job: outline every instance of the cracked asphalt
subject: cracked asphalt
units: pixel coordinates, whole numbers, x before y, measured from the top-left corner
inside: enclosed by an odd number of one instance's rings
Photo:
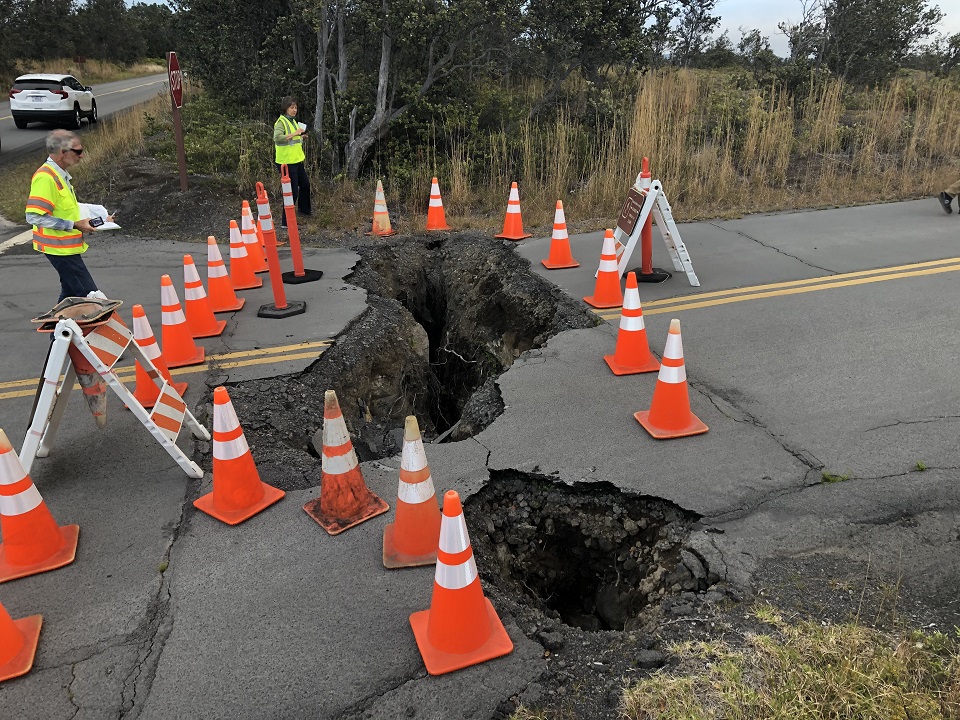
[[[600,356],[613,350],[618,322],[563,333],[522,356],[499,380],[505,413],[474,439],[426,447],[437,490],[456,489],[467,498],[485,484],[491,470],[516,469],[571,483],[607,482],[629,492],[668,500],[703,517],[689,544],[720,575],[759,594],[779,568],[811,573],[810,583],[867,563],[895,577],[923,624],[960,625],[960,385],[956,378],[960,344],[957,282],[960,260],[960,224],[928,200],[680,225],[702,286],[692,289],[683,275],[640,288],[651,349],[661,352],[670,318],[680,317],[692,409],[711,429],[705,436],[654,442],[631,415],[649,406],[656,375],[613,377]],[[0,585],[0,599],[14,617],[43,612],[45,621],[35,668],[27,677],[0,685],[0,718],[490,718],[503,700],[523,692],[540,675],[543,648],[502,614],[516,650],[504,658],[436,679],[425,674],[406,617],[429,605],[433,568],[387,572],[381,566],[381,532],[391,513],[330,538],[300,509],[317,489],[291,492],[277,505],[233,529],[193,510],[192,500],[210,489],[210,476],[189,481],[113,398],[108,428],[98,433],[74,395],[52,455],[35,463],[32,476],[58,521],[82,526],[77,561],[67,568]],[[231,316],[226,340],[205,342],[210,353],[332,338],[364,308],[365,294],[343,281],[357,255],[316,250],[311,261],[327,273],[320,284],[286,287],[289,298],[308,300],[308,315],[284,321],[258,321],[248,307]],[[27,322],[55,300],[55,277],[43,257],[19,248],[0,256],[1,383],[37,376],[46,347]],[[87,260],[97,280],[129,303],[143,302],[158,332],[159,274],[179,275],[180,256],[201,246],[115,238],[92,250]],[[514,245],[536,271],[577,298],[590,294],[601,232],[571,238],[578,269],[547,271],[540,265],[550,238],[534,238]],[[312,359],[192,375],[187,399],[207,425],[206,388],[225,382],[301,371]],[[32,397],[0,398],[0,423],[16,446],[22,441]],[[370,488],[394,505],[399,461],[395,458],[363,464]],[[655,230],[654,265],[671,268]],[[254,307],[269,300],[265,289],[244,293]],[[862,271],[911,266],[865,276]]]

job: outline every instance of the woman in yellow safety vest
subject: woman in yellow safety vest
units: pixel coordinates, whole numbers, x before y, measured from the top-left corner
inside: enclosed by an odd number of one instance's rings
[[[288,165],[294,204],[301,215],[311,215],[310,183],[304,166],[305,156],[303,148],[303,141],[306,130],[300,128],[296,120],[298,108],[296,99],[290,96],[282,98],[281,105],[282,113],[274,125],[275,162],[279,173],[282,164]],[[281,212],[281,226],[286,228],[286,214]]]

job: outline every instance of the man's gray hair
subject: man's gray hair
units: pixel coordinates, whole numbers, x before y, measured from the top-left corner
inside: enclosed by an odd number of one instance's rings
[[[63,152],[69,148],[78,137],[75,133],[63,129],[59,129],[51,132],[47,135],[45,143],[47,152],[52,155]]]

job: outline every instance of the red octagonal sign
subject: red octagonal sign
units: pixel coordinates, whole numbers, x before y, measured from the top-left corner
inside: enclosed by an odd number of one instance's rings
[[[183,103],[183,90],[182,75],[177,57],[175,52],[168,52],[168,79],[170,91],[175,107],[180,108]]]

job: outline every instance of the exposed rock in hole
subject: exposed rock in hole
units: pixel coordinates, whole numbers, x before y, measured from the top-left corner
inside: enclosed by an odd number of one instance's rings
[[[640,615],[649,607],[659,607],[672,596],[706,589],[712,580],[707,566],[683,545],[698,517],[663,500],[629,496],[604,483],[567,487],[542,476],[505,471],[491,473],[491,482],[468,501],[465,510],[473,544],[481,566],[481,577],[502,592],[537,606],[547,614],[558,614],[564,623],[586,630],[629,630],[640,626]]]
[[[556,288],[530,271],[529,264],[501,241],[469,232],[442,239],[432,237],[394,238],[377,245],[357,249],[362,258],[348,280],[374,294],[397,299],[423,327],[429,340],[429,378],[422,388],[407,387],[406,393],[426,393],[427,415],[418,419],[428,434],[449,432],[452,440],[464,439],[480,431],[502,412],[503,404],[494,380],[525,351],[541,346],[553,335],[565,329],[595,326],[599,321]],[[402,421],[402,416],[393,412],[391,422]]]

